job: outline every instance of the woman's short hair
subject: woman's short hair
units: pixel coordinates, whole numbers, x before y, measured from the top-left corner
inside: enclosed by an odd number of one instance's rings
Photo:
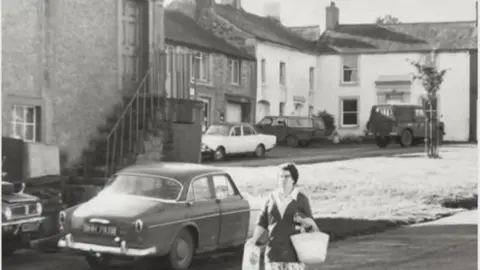
[[[299,178],[299,173],[297,168],[295,164],[293,163],[286,163],[281,165],[280,164],[280,169],[284,171],[288,171],[290,174],[295,185],[296,184]]]

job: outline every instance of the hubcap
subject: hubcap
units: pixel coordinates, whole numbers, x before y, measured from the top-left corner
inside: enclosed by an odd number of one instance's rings
[[[181,239],[177,242],[176,255],[178,262],[182,263],[188,258],[189,254],[189,249],[188,244],[185,240]]]

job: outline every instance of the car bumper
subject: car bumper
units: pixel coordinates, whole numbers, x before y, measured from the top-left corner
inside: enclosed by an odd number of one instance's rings
[[[30,218],[29,218],[18,220],[2,222],[2,228],[5,227],[11,226],[22,225],[26,223],[35,223],[43,221],[46,218],[44,217],[32,217]]]
[[[63,238],[58,241],[58,247],[88,252],[99,253],[105,253],[124,256],[139,257],[154,255],[157,253],[156,247],[152,247],[144,249],[128,248],[125,241],[121,242],[120,246],[116,247],[77,242],[73,241],[71,234],[68,234]]]

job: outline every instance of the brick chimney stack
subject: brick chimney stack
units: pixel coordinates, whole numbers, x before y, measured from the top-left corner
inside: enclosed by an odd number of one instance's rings
[[[242,7],[242,5],[241,0],[220,0],[220,4],[226,5],[230,5],[237,9],[241,9]]]
[[[330,5],[331,6],[326,7],[326,29],[328,30],[332,30],[336,28],[339,24],[339,11],[338,7],[336,7],[335,3],[332,1]]]

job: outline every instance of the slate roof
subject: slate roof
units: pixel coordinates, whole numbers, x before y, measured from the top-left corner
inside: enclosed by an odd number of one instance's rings
[[[229,5],[215,4],[215,13],[227,20],[234,25],[244,31],[254,36],[258,39],[275,43],[303,51],[308,51],[313,52],[315,48],[315,42],[309,41],[303,38],[272,18],[259,16],[245,11],[242,9],[237,9]]]
[[[173,10],[165,10],[165,34],[166,42],[172,42],[189,47],[195,47],[199,49],[214,52],[231,56],[238,58],[250,60],[254,60],[256,58],[235,47],[227,43],[226,41],[215,36],[212,32],[205,30],[200,26],[191,18],[179,11]]]
[[[342,53],[379,53],[404,52],[431,51],[434,46],[438,51],[453,50],[464,50],[477,49],[477,28],[474,21],[467,21],[463,22],[447,22],[413,23],[389,24],[385,25],[369,24],[349,24],[339,25],[335,30],[327,30],[323,33],[318,42],[316,48],[317,52],[329,54]]]
[[[288,27],[288,29],[297,34],[308,40],[317,41],[320,36],[321,30],[319,25],[311,25],[307,26],[292,26]]]

